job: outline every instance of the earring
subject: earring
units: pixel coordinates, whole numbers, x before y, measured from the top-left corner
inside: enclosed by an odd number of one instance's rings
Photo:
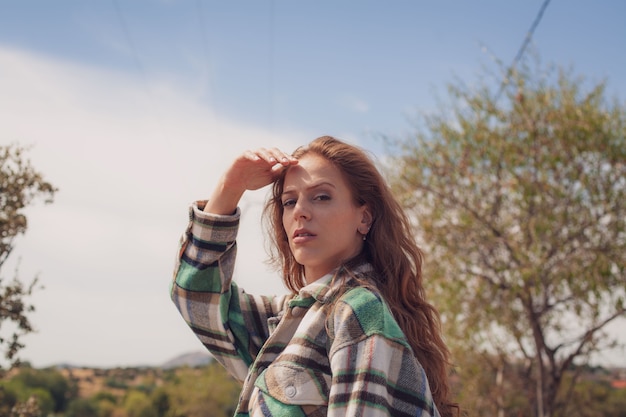
[[[362,237],[364,242],[366,240],[367,236],[368,232],[369,234],[370,227],[366,227],[368,228],[363,233],[360,229],[359,232],[363,235]]]

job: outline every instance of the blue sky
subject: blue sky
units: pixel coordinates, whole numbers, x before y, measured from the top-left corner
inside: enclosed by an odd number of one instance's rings
[[[33,146],[30,159],[60,190],[54,205],[30,208],[28,234],[19,240],[13,262],[20,260],[20,273],[25,279],[37,274],[45,288],[32,297],[37,309],[32,318],[38,332],[25,338],[27,347],[20,356],[40,367],[64,361],[93,366],[158,364],[177,354],[202,349],[170,304],[167,293],[178,236],[184,228],[188,202],[207,196],[221,171],[238,152],[261,146],[277,146],[290,150],[322,134],[332,134],[363,146],[383,157],[379,135],[400,136],[411,130],[410,119],[419,112],[434,111],[437,97],[446,99],[445,85],[457,77],[471,86],[486,66],[495,71],[494,58],[510,64],[544,1],[313,1],[72,1],[0,0],[0,143],[16,142]],[[609,95],[626,98],[626,3],[621,1],[551,1],[533,38],[533,48],[545,61],[568,67],[594,83],[607,79]],[[263,238],[259,226],[259,209],[265,192],[246,195],[237,278],[249,292],[282,292],[278,278],[263,266]],[[626,367],[621,355],[614,355],[603,359]]]

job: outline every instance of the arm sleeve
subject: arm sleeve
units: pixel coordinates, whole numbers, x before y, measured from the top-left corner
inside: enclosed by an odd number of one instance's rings
[[[364,288],[357,288],[347,292],[338,301],[329,320],[329,336],[331,340],[329,351],[332,379],[329,400],[328,416],[336,417],[341,416],[439,416],[431,394],[425,372],[415,357],[405,337],[388,308],[379,296]]]
[[[174,269],[174,279],[170,288],[171,298],[185,321],[204,345],[214,356],[236,379],[243,382],[251,365],[269,333],[267,319],[276,315],[283,303],[282,297],[251,296],[238,287],[232,280],[237,247],[235,240],[238,228],[240,213],[239,208],[232,216],[216,215],[203,212],[204,202],[196,202],[191,207],[189,224],[181,239]]]

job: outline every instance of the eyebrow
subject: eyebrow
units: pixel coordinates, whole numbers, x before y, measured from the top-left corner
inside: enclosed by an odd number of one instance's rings
[[[329,182],[324,181],[310,186],[305,188],[308,191],[325,186],[328,186],[334,189],[336,189],[335,185]],[[294,193],[295,191],[296,190],[288,189],[284,189],[282,195]]]

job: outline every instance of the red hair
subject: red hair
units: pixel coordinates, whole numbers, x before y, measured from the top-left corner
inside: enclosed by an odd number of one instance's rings
[[[404,211],[373,162],[363,150],[326,135],[316,139],[307,146],[298,148],[292,156],[299,158],[311,153],[321,156],[332,163],[342,172],[357,206],[368,205],[373,221],[361,254],[374,268],[377,288],[390,307],[394,317],[403,331],[417,359],[425,370],[434,399],[442,416],[452,416],[452,408],[457,408],[449,399],[449,351],[442,338],[440,318],[436,309],[426,301],[422,275],[422,265],[423,255],[412,236],[410,223]],[[282,224],[283,208],[281,201],[285,174],[273,184],[273,193],[266,206],[265,213],[270,226],[273,246],[272,259],[281,269],[285,285],[294,293],[306,285],[303,266],[297,263],[290,249],[287,235]]]

